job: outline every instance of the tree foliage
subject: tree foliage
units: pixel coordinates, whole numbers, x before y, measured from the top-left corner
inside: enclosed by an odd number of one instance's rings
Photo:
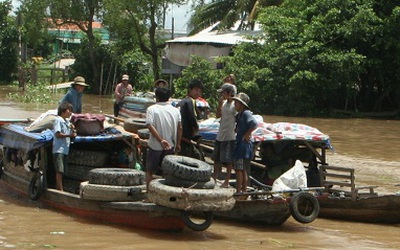
[[[399,23],[400,1],[366,0],[285,0],[281,5],[261,8],[258,19],[263,28],[263,36],[252,43],[243,43],[233,48],[233,56],[223,58],[226,72],[234,72],[238,81],[238,91],[244,91],[251,97],[250,106],[257,113],[295,116],[314,115],[327,115],[332,111],[338,109],[342,110],[376,112],[400,109],[400,81],[398,68],[400,67],[400,36],[396,29]]]
[[[56,1],[48,0],[22,0],[21,13],[24,13],[24,16],[31,17],[37,27],[33,25],[29,22],[25,22],[27,30],[34,28],[42,32],[48,32],[45,28],[51,25],[59,26],[67,24],[72,24],[77,26],[80,30],[86,34],[88,41],[88,49],[90,66],[92,75],[84,75],[93,88],[93,92],[100,93],[100,88],[99,84],[100,80],[100,63],[96,62],[95,49],[95,35],[93,29],[93,23],[96,17],[100,19],[102,12],[102,0],[60,0]],[[29,32],[29,36],[35,36],[35,32]],[[45,29],[40,29],[41,27]]]
[[[14,72],[16,74],[18,60],[17,55],[18,47],[18,33],[17,29],[15,25],[15,18],[11,17],[10,15],[12,8],[11,1],[0,2],[0,59],[0,82],[8,82],[12,81]]]
[[[201,2],[193,4],[194,12],[189,21],[189,25],[191,28],[190,34],[194,34],[218,22],[220,22],[216,28],[220,30],[231,29],[239,20],[238,30],[245,30],[254,28],[256,17],[258,16],[258,12],[261,7],[280,5],[283,0],[214,0],[207,3]]]
[[[143,1],[131,0],[104,0],[105,11],[104,15],[105,19],[104,20],[109,29],[112,34],[114,40],[118,42],[126,51],[133,48],[138,47],[146,57],[151,59],[154,81],[160,77],[160,66],[161,50],[166,39],[159,31],[163,23],[163,16],[169,4],[174,4],[179,5],[185,2],[185,0],[147,0]]]

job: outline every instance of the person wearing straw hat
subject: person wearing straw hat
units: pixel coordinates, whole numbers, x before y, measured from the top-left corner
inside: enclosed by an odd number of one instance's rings
[[[163,79],[157,79],[154,83],[154,92],[155,92],[157,88],[169,88],[169,85],[167,81]]]
[[[125,74],[123,75],[122,76],[122,82],[118,83],[115,89],[114,96],[115,94],[114,111],[114,116],[117,117],[119,113],[120,107],[121,109],[122,102],[126,95],[127,96],[131,96],[132,94],[133,87],[132,86],[129,82],[129,76]]]
[[[85,79],[81,76],[77,76],[71,84],[71,89],[70,87],[68,91],[60,101],[59,103],[63,103],[66,102],[71,103],[73,108],[72,112],[75,113],[82,113],[82,99],[84,88],[90,86],[85,83]]]
[[[247,188],[248,179],[248,175],[250,171],[250,163],[253,156],[253,145],[252,141],[251,134],[256,128],[258,124],[251,111],[248,104],[250,100],[249,96],[242,92],[233,97],[235,108],[238,113],[236,117],[236,142],[234,154],[234,167],[236,174],[236,188],[238,193],[246,192]]]

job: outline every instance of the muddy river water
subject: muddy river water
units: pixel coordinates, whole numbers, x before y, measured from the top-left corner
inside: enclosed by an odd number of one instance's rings
[[[0,249],[175,249],[333,249],[400,249],[400,225],[381,225],[318,219],[309,224],[300,224],[291,218],[281,226],[273,227],[215,220],[209,229],[203,232],[194,232],[187,229],[182,232],[160,232],[135,229],[80,218],[41,206],[37,203],[4,191],[0,189]],[[281,121],[301,123],[315,127],[331,137],[335,152],[328,152],[328,162],[333,161],[356,168],[357,181],[384,186],[380,191],[399,191],[400,187],[394,187],[394,184],[400,184],[400,121],[363,119],[325,119],[265,116],[264,122],[277,122]],[[0,87],[0,118],[34,118],[49,109],[54,109],[57,104],[17,104],[6,98],[7,93],[17,91],[13,88]],[[112,100],[110,96],[102,97],[85,94],[84,99],[83,112],[112,114]],[[58,100],[63,93],[54,94],[54,100]]]

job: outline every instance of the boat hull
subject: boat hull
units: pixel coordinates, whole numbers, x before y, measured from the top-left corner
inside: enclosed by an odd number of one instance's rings
[[[79,195],[57,190],[49,187],[41,196],[38,201],[43,204],[65,212],[70,213],[87,218],[94,219],[106,222],[139,228],[153,230],[166,230],[179,231],[184,228],[184,223],[181,217],[181,211],[156,205],[152,203],[147,203],[135,201],[130,202],[109,202],[89,200],[82,199]],[[28,198],[29,181],[16,175],[4,168],[1,177],[0,185],[1,187],[23,195]],[[16,168],[21,168],[17,166]]]
[[[381,195],[381,196],[361,198],[354,201],[350,198],[330,197],[319,198],[320,208],[319,217],[333,219],[373,223],[397,224],[400,223],[400,196],[396,195]]]
[[[233,209],[228,211],[220,212],[215,212],[213,216],[223,219],[232,220],[256,224],[269,225],[281,225],[291,216],[288,203],[287,201],[283,199],[272,200],[251,200],[237,201]]]

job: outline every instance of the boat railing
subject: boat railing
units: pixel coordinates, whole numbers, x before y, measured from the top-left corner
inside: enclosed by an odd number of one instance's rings
[[[320,172],[321,186],[324,187],[326,192],[333,193],[338,193],[342,198],[346,196],[350,196],[354,201],[361,196],[376,196],[374,189],[378,187],[373,185],[365,186],[357,186],[355,183],[355,172],[354,168],[344,167],[325,165],[320,165]],[[367,189],[370,190],[366,193],[360,193],[358,192],[363,189]]]

